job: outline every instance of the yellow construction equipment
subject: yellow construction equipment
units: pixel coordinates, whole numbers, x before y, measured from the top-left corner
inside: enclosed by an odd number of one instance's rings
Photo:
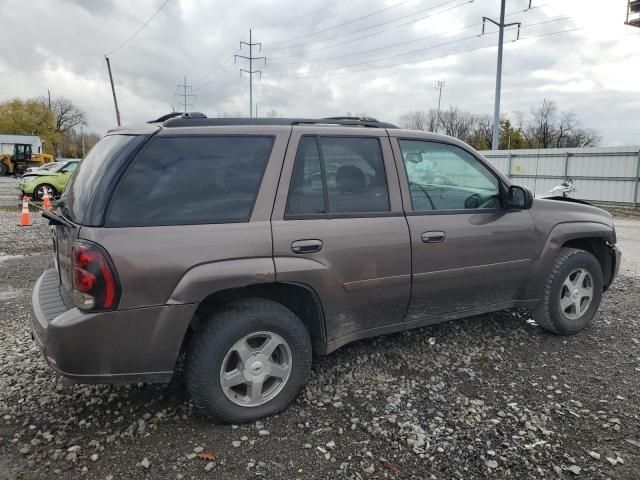
[[[46,164],[54,161],[54,156],[42,153],[32,153],[32,144],[14,144],[13,154],[0,154],[0,175],[21,174],[29,167],[40,167]]]

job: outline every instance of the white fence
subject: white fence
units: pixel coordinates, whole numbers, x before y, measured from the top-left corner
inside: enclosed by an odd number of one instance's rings
[[[640,174],[640,147],[608,147],[553,149],[536,149],[485,151],[479,152],[484,156],[497,168],[515,183],[530,189],[538,198],[566,177],[574,179],[577,191],[570,196],[586,200],[630,204],[634,206],[640,204],[639,178]]]

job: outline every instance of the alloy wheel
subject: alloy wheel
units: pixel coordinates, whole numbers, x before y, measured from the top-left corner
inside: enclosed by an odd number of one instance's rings
[[[272,332],[263,331],[249,334],[237,341],[227,352],[223,361],[220,373],[220,385],[227,398],[237,405],[248,407],[253,407],[264,404],[277,396],[287,383],[292,369],[292,357],[290,348],[282,337]]]
[[[578,268],[570,273],[563,282],[560,294],[560,307],[563,313],[568,319],[575,320],[579,318],[588,310],[594,295],[594,283],[591,274],[585,268]]]

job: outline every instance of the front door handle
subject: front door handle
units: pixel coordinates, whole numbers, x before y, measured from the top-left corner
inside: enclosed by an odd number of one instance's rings
[[[439,243],[445,241],[446,237],[445,232],[439,231],[432,231],[428,232],[424,232],[421,236],[422,243]]]
[[[318,252],[322,249],[323,245],[322,241],[318,239],[310,239],[308,240],[302,240],[294,241],[291,245],[291,249],[293,253],[300,254],[305,254]]]

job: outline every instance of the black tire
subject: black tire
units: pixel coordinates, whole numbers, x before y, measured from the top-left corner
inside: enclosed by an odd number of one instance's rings
[[[32,196],[33,196],[34,200],[37,200],[42,201],[43,199],[43,195],[44,193],[42,189],[46,187],[47,187],[52,190],[51,191],[50,199],[53,200],[53,199],[57,194],[56,190],[52,185],[48,184],[40,184],[34,188]]]
[[[598,260],[590,253],[582,250],[571,248],[562,248],[558,256],[550,274],[545,284],[541,303],[534,313],[534,318],[537,324],[544,329],[559,335],[573,335],[583,330],[591,324],[600,304],[603,291],[603,274]],[[589,307],[577,318],[570,319],[561,307],[561,295],[563,295],[564,281],[577,269],[583,269],[591,275],[593,294]]]
[[[4,176],[8,174],[9,170],[6,164],[5,163],[0,161],[0,176]]]
[[[292,312],[281,304],[265,299],[252,298],[236,302],[229,305],[206,320],[201,328],[195,332],[188,350],[185,373],[186,384],[196,410],[212,420],[228,423],[238,423],[249,422],[259,418],[275,414],[286,408],[295,398],[308,379],[312,360],[312,350],[309,335],[301,320]],[[223,363],[228,353],[239,340],[252,333],[265,331],[271,332],[281,337],[288,345],[291,355],[291,368],[288,378],[277,395],[265,403],[255,406],[245,406],[232,402],[223,391],[220,375]]]

